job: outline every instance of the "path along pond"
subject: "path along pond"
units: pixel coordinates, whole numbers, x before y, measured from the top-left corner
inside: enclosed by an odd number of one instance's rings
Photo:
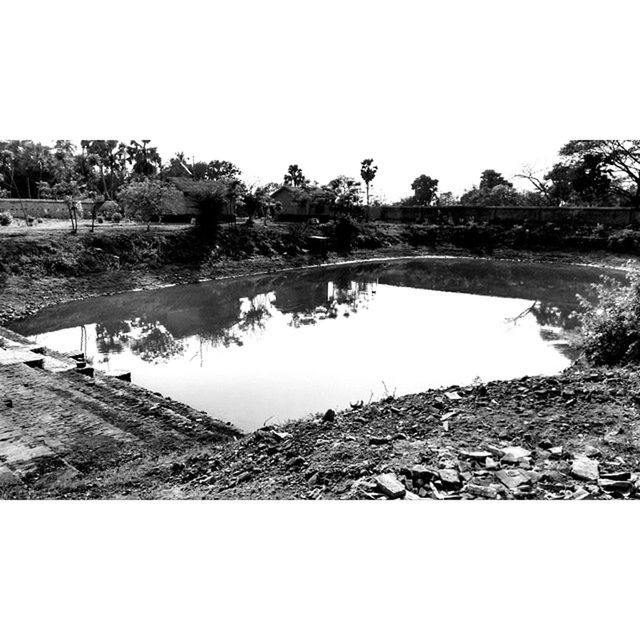
[[[567,367],[575,356],[567,338],[577,325],[578,295],[593,296],[592,286],[604,273],[621,281],[625,276],[618,271],[576,266],[449,258],[424,258],[329,266],[99,297],[49,308],[11,327],[58,352],[82,350],[97,370],[128,370],[134,382],[247,430],[333,408],[347,408],[350,403],[422,391],[429,388],[541,374],[552,375]]]

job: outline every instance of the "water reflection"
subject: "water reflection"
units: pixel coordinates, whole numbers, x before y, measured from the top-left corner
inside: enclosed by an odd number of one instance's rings
[[[102,367],[131,369],[134,381],[252,429],[272,415],[280,420],[384,394],[384,384],[402,394],[438,385],[470,382],[477,375],[485,379],[559,371],[574,357],[563,336],[578,326],[576,294],[587,296],[602,271],[566,266],[451,259],[394,261],[340,266],[189,285],[106,297],[62,305],[12,325],[14,329],[61,350],[81,348]]]

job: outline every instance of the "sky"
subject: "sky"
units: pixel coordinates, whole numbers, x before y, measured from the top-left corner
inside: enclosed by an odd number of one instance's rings
[[[570,138],[639,137],[636,102],[625,98],[624,90],[635,77],[635,21],[627,14],[633,4],[612,0],[606,3],[539,0],[536,4],[500,0],[431,2],[422,0],[293,2],[288,0],[172,3],[115,0],[98,16],[87,15],[83,3],[63,0],[57,3],[13,4],[6,8],[6,24],[29,24],[29,37],[39,48],[24,47],[24,31],[10,29],[3,37],[6,49],[21,52],[3,73],[3,87],[11,87],[0,104],[0,136],[51,140],[57,138],[150,138],[166,159],[178,150],[197,160],[226,159],[238,164],[248,182],[280,181],[289,164],[298,163],[308,178],[324,183],[339,174],[358,176],[361,160],[371,156],[379,167],[372,193],[390,201],[410,194],[411,181],[423,172],[440,180],[440,190],[459,194],[477,182],[483,169],[492,168],[511,178],[528,163],[542,172],[554,163],[559,147]],[[23,64],[35,66],[35,72],[25,75]]]

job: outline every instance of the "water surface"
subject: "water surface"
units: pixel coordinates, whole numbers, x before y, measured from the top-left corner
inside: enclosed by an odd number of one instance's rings
[[[595,268],[463,259],[413,259],[318,268],[115,295],[60,305],[14,324],[12,328],[60,352],[81,349],[98,370],[131,370],[133,381],[251,431],[269,421],[281,421],[332,408],[339,409],[357,401],[422,391],[428,388],[539,374],[555,374],[569,365],[574,355],[567,342],[567,333],[576,326],[577,294],[589,295],[590,287],[605,271]]]

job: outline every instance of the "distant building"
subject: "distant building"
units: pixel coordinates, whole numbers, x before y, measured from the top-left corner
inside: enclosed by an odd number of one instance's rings
[[[199,206],[195,196],[198,190],[198,185],[205,181],[196,181],[187,177],[169,177],[167,180],[177,188],[182,194],[182,200],[179,202],[174,216],[165,216],[165,220],[187,221],[198,216],[200,212]],[[229,203],[226,203],[224,211],[220,221],[232,221],[236,218],[231,212]]]
[[[311,217],[322,219],[326,219],[332,217],[333,213],[332,207],[327,201],[327,192],[323,189],[319,187],[314,187],[304,188],[284,185],[271,194],[271,198],[280,204],[281,208],[277,215],[280,219],[287,220],[305,220]]]

